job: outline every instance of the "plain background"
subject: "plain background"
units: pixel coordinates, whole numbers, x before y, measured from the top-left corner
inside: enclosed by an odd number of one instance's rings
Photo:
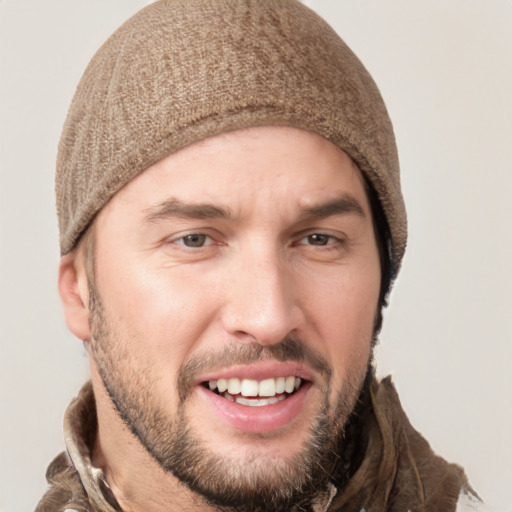
[[[379,375],[392,374],[412,423],[428,438],[436,451],[465,466],[474,487],[495,509],[512,512],[512,166],[512,4],[511,0],[312,0],[304,2],[325,17],[365,63],[380,87],[394,123],[401,159],[403,187],[409,214],[410,234],[408,251],[386,315],[377,356]],[[81,342],[73,338],[64,325],[56,287],[58,257],[57,224],[54,211],[53,172],[59,135],[74,89],[90,57],[110,33],[141,6],[151,2],[140,0],[0,0],[0,414],[0,512],[22,512],[32,510],[45,489],[44,468],[62,448],[61,425],[65,407],[88,376],[87,363]]]

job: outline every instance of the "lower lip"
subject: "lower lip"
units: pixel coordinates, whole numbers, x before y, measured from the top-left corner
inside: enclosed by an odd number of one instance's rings
[[[254,433],[258,433],[269,432],[289,425],[299,414],[303,408],[306,395],[311,385],[310,383],[304,383],[301,388],[292,395],[281,401],[274,404],[263,406],[245,406],[229,400],[222,397],[201,386],[197,388],[201,396],[207,400],[221,420],[233,428],[242,431]]]

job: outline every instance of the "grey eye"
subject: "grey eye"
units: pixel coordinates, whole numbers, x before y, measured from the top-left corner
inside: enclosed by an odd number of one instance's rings
[[[183,245],[184,245],[188,247],[200,247],[204,246],[207,240],[207,235],[201,234],[191,234],[185,236],[181,238]]]

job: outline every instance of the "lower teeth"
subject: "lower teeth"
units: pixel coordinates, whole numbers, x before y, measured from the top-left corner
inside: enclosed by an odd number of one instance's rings
[[[222,396],[227,399],[235,402],[242,405],[255,407],[271,405],[281,401],[285,399],[287,395],[283,394],[274,397],[255,399],[257,398],[248,398],[238,395],[235,397],[226,392]]]

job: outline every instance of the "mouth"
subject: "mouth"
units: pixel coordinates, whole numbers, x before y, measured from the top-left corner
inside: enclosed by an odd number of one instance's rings
[[[309,415],[303,412],[315,403],[310,391],[319,386],[315,383],[315,374],[303,364],[292,362],[267,361],[246,365],[237,365],[203,375],[196,382],[197,396],[204,400],[209,406],[208,410],[223,423],[235,431],[259,433],[275,431],[288,426],[302,418],[306,421]],[[209,421],[209,417],[205,416],[204,421]]]
[[[292,375],[273,378],[267,378],[262,380],[233,378],[222,378],[215,380],[202,381],[201,385],[217,395],[230,401],[244,406],[255,407],[260,407],[272,405],[285,400],[299,391],[306,381],[299,377]]]

